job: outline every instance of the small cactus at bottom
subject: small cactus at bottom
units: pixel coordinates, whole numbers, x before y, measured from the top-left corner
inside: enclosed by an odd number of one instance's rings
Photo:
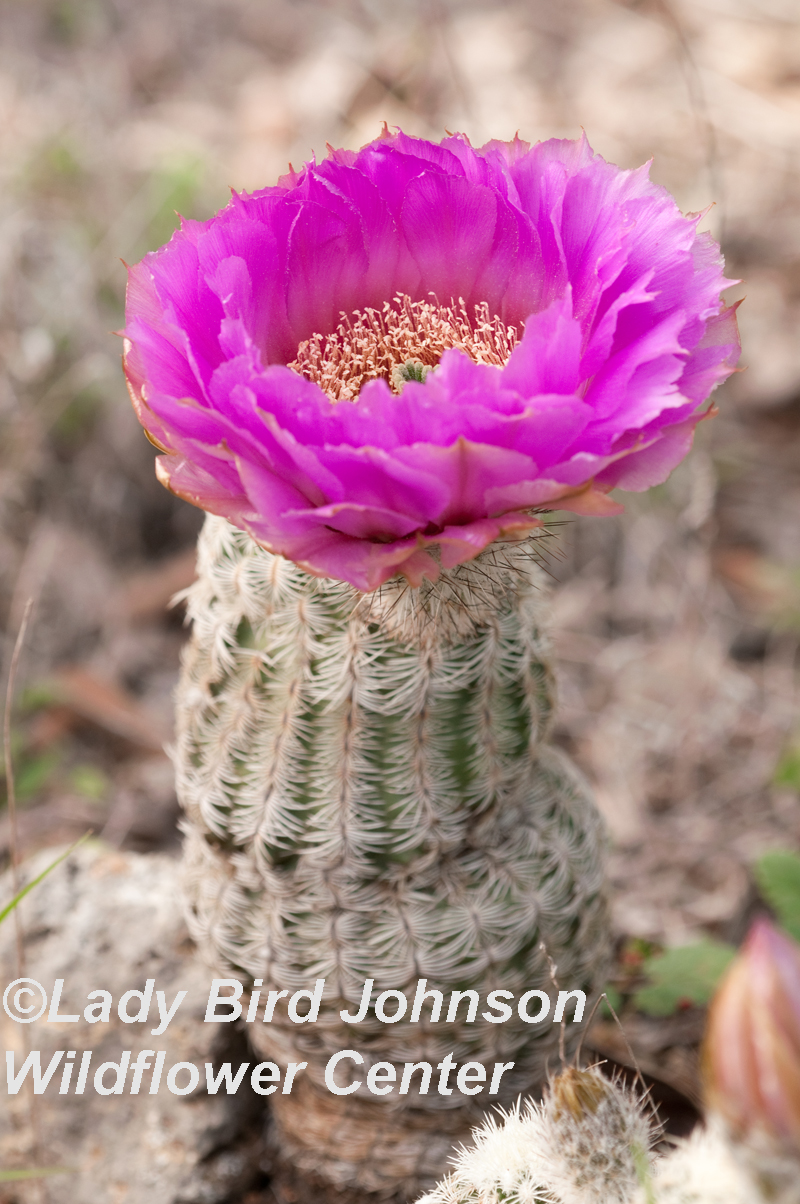
[[[667,1154],[659,1156],[653,1150],[662,1133],[650,1114],[646,1099],[619,1081],[610,1080],[594,1068],[584,1070],[568,1069],[553,1081],[542,1103],[523,1102],[497,1118],[491,1117],[473,1134],[475,1145],[454,1155],[455,1169],[416,1204],[795,1204],[796,1195],[770,1196],[748,1172],[717,1119],[697,1128],[688,1139],[679,1141]]]
[[[651,1150],[659,1134],[658,1126],[652,1123],[647,1099],[626,1088],[620,1081],[610,1080],[595,1068],[584,1070],[568,1068],[554,1080],[541,1113],[543,1132],[548,1148],[541,1161],[551,1195],[566,1204],[594,1204],[598,1199],[610,1204],[625,1204],[638,1184],[646,1182],[651,1162]]]
[[[646,1099],[592,1067],[584,1070],[570,1067],[550,1082],[542,1103],[528,1101],[501,1115],[501,1123],[491,1117],[474,1133],[475,1147],[461,1150],[455,1158],[455,1169],[432,1190],[418,1204],[607,1204],[629,1204],[639,1186],[649,1183],[652,1163],[652,1149],[660,1131],[651,1121]]]

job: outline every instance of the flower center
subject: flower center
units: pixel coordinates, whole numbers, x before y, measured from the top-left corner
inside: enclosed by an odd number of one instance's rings
[[[335,332],[328,335],[315,334],[299,345],[296,358],[288,366],[321,387],[334,400],[354,400],[367,380],[383,378],[397,394],[408,380],[423,381],[447,349],[459,348],[477,363],[504,366],[519,339],[517,329],[492,316],[486,303],[478,303],[470,315],[463,298],[447,307],[438,302],[412,301],[408,295],[398,294],[392,302],[385,302],[381,311],[369,307],[343,316]]]

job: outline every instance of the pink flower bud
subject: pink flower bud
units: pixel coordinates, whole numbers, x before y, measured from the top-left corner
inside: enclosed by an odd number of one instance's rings
[[[704,1055],[704,1072],[708,1105],[725,1119],[736,1138],[767,1143],[786,1152],[800,1153],[800,946],[765,919],[755,922],[742,950],[723,981],[711,1006]]]

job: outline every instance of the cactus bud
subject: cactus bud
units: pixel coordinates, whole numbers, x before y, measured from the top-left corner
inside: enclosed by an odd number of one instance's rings
[[[751,930],[743,949],[726,976],[712,1004],[703,1058],[707,1101],[711,1111],[722,1122],[737,1160],[753,1183],[753,1198],[777,1204],[800,1204],[800,946],[765,920],[758,920]]]
[[[756,921],[740,954],[729,971],[712,1004],[704,1054],[704,1072],[709,1106],[723,1117],[735,1137],[746,1139],[749,1135],[762,1134],[778,1148],[800,1154],[800,947],[765,920]]]

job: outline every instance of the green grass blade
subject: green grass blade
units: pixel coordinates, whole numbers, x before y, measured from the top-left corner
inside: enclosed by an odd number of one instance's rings
[[[65,1167],[50,1167],[46,1168],[36,1168],[4,1171],[0,1169],[0,1182],[7,1182],[33,1179],[63,1174],[67,1174],[76,1173],[75,1168]]]
[[[20,901],[54,869],[62,862],[80,845],[88,838],[91,832],[87,832],[76,841],[38,876],[19,891],[17,895],[0,911],[0,923],[16,908]]]

